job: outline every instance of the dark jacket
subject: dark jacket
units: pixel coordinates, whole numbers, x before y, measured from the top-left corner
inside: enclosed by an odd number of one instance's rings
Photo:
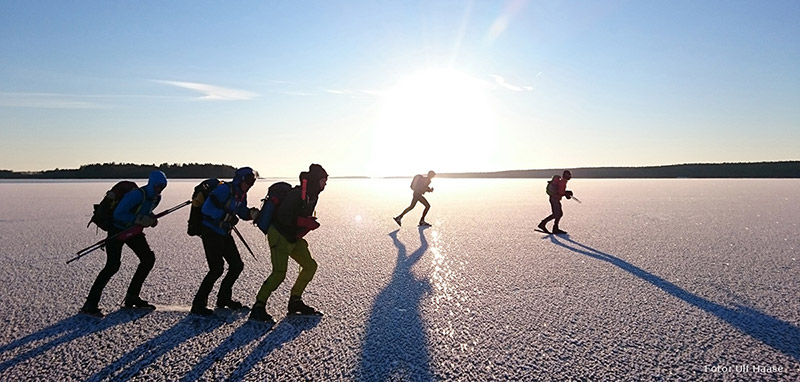
[[[302,199],[302,186],[295,186],[287,195],[278,208],[274,219],[272,223],[278,232],[282,234],[289,242],[294,243],[308,232],[315,224],[318,227],[313,216],[318,199],[318,195],[306,194],[306,200]]]

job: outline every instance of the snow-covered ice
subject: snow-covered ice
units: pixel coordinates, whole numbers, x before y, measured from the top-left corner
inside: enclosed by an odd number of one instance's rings
[[[291,265],[286,280],[269,301],[267,309],[279,321],[273,328],[247,321],[247,313],[218,310],[216,320],[188,315],[188,306],[207,268],[199,238],[186,236],[187,208],[163,218],[157,227],[145,231],[158,259],[141,295],[160,307],[152,312],[118,310],[138,259],[125,247],[122,267],[105,289],[100,307],[109,315],[100,320],[76,314],[106,257],[100,250],[69,265],[64,263],[78,250],[103,238],[86,226],[92,206],[114,182],[110,181],[1,182],[0,207],[0,380],[367,380],[666,380],[799,380],[800,368],[800,180],[585,180],[577,173],[569,185],[583,203],[565,200],[562,227],[570,236],[547,236],[532,230],[549,211],[544,179],[494,180],[434,179],[428,230],[415,227],[423,206],[406,215],[400,230],[392,219],[410,202],[409,180],[330,180],[316,211],[322,227],[306,236],[320,267],[303,298],[327,314],[321,319],[284,317],[289,290],[298,268]],[[256,253],[257,261],[240,245],[245,269],[234,288],[234,297],[249,306],[271,267],[265,237],[254,226],[239,224],[240,230]],[[171,180],[158,211],[187,200],[196,181]],[[250,205],[257,205],[271,181],[261,179],[249,193]]]

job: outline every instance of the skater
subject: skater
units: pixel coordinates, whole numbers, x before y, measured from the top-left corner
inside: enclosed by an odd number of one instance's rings
[[[121,266],[121,259],[123,244],[131,248],[139,259],[139,264],[127,290],[123,306],[127,308],[155,309],[155,306],[142,299],[140,295],[143,283],[154,265],[155,259],[155,254],[150,248],[143,232],[123,241],[113,236],[135,225],[140,225],[144,227],[155,227],[158,222],[152,212],[160,202],[162,191],[167,187],[167,179],[164,173],[160,171],[153,171],[149,176],[148,184],[143,187],[129,191],[122,198],[114,210],[112,223],[108,230],[108,240],[105,247],[107,257],[105,265],[91,287],[90,292],[80,312],[94,316],[103,317],[103,313],[98,307],[104,287]]]
[[[316,272],[317,264],[310,254],[308,242],[302,237],[320,226],[314,214],[319,194],[325,189],[328,174],[320,164],[311,164],[308,171],[300,174],[301,186],[296,186],[290,190],[282,202],[278,205],[267,235],[270,247],[272,271],[259,290],[250,315],[250,320],[274,323],[274,319],[266,311],[265,307],[268,299],[285,278],[290,257],[301,266],[296,280],[291,289],[288,305],[288,314],[322,316],[322,313],[304,303],[302,299],[302,294]]]
[[[551,233],[547,228],[545,224],[554,219],[554,224],[552,232],[554,234],[567,234],[567,232],[560,229],[559,224],[560,220],[563,216],[563,212],[561,202],[561,198],[565,196],[568,199],[572,198],[573,192],[569,190],[566,190],[567,182],[571,179],[572,175],[569,170],[565,170],[561,177],[555,174],[550,182],[549,180],[546,190],[551,206],[552,213],[538,224],[538,228],[547,233]]]
[[[428,172],[427,177],[426,177],[419,174],[414,177],[412,181],[411,188],[413,192],[412,200],[409,206],[399,215],[393,218],[398,225],[401,225],[401,220],[403,216],[414,208],[418,202],[422,203],[425,207],[418,225],[421,227],[427,227],[432,225],[425,221],[425,217],[430,209],[430,205],[426,198],[422,195],[427,192],[434,192],[433,188],[429,187],[432,179],[435,177],[436,173],[432,170]]]
[[[212,315],[213,311],[207,308],[208,298],[216,281],[222,276],[224,269],[224,263],[228,262],[228,272],[221,283],[217,296],[216,307],[221,308],[240,309],[244,306],[239,302],[232,299],[232,287],[242,271],[244,266],[239,252],[231,233],[240,218],[244,220],[252,220],[257,217],[258,209],[254,207],[247,209],[247,192],[254,184],[258,175],[251,167],[244,167],[237,170],[231,183],[223,182],[215,187],[203,204],[201,209],[203,218],[200,234],[209,268],[208,272],[202,281],[192,303],[191,313],[207,316]]]

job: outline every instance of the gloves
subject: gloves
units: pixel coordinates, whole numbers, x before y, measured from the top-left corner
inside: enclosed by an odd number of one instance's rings
[[[316,221],[316,217],[298,217],[297,221],[297,225],[300,230],[297,235],[298,239],[303,237],[309,232],[320,227],[320,224]]]
[[[140,225],[144,227],[155,227],[157,224],[157,219],[152,215],[141,215],[136,217],[134,223]]]
[[[429,191],[432,192],[434,191],[434,188],[431,187],[430,189],[429,187]]]
[[[565,196],[567,199],[571,199],[573,195],[573,192],[569,190],[566,190],[565,192]]]
[[[249,215],[250,213],[251,220],[256,220],[258,217],[260,213],[260,210],[254,207],[251,207],[249,210]]]
[[[229,232],[233,230],[234,226],[238,223],[239,219],[236,215],[232,214],[226,214],[222,220],[219,224],[219,227],[223,229],[224,231]]]

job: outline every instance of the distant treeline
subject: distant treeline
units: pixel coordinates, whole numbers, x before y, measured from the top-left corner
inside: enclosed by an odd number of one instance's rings
[[[800,161],[785,161],[781,162],[735,163],[707,164],[689,164],[643,167],[598,167],[502,171],[498,172],[474,173],[442,174],[443,177],[464,178],[549,178],[555,175],[560,175],[564,169],[571,170],[575,178],[800,178]]]
[[[6,170],[0,170],[0,178],[9,179],[143,179],[147,179],[150,173],[155,170],[162,170],[168,178],[232,178],[236,169],[232,166],[219,164],[199,164],[195,163],[183,164],[170,164],[164,163],[158,166],[145,164],[115,163],[84,165],[77,169],[59,169],[34,172],[18,172]]]

